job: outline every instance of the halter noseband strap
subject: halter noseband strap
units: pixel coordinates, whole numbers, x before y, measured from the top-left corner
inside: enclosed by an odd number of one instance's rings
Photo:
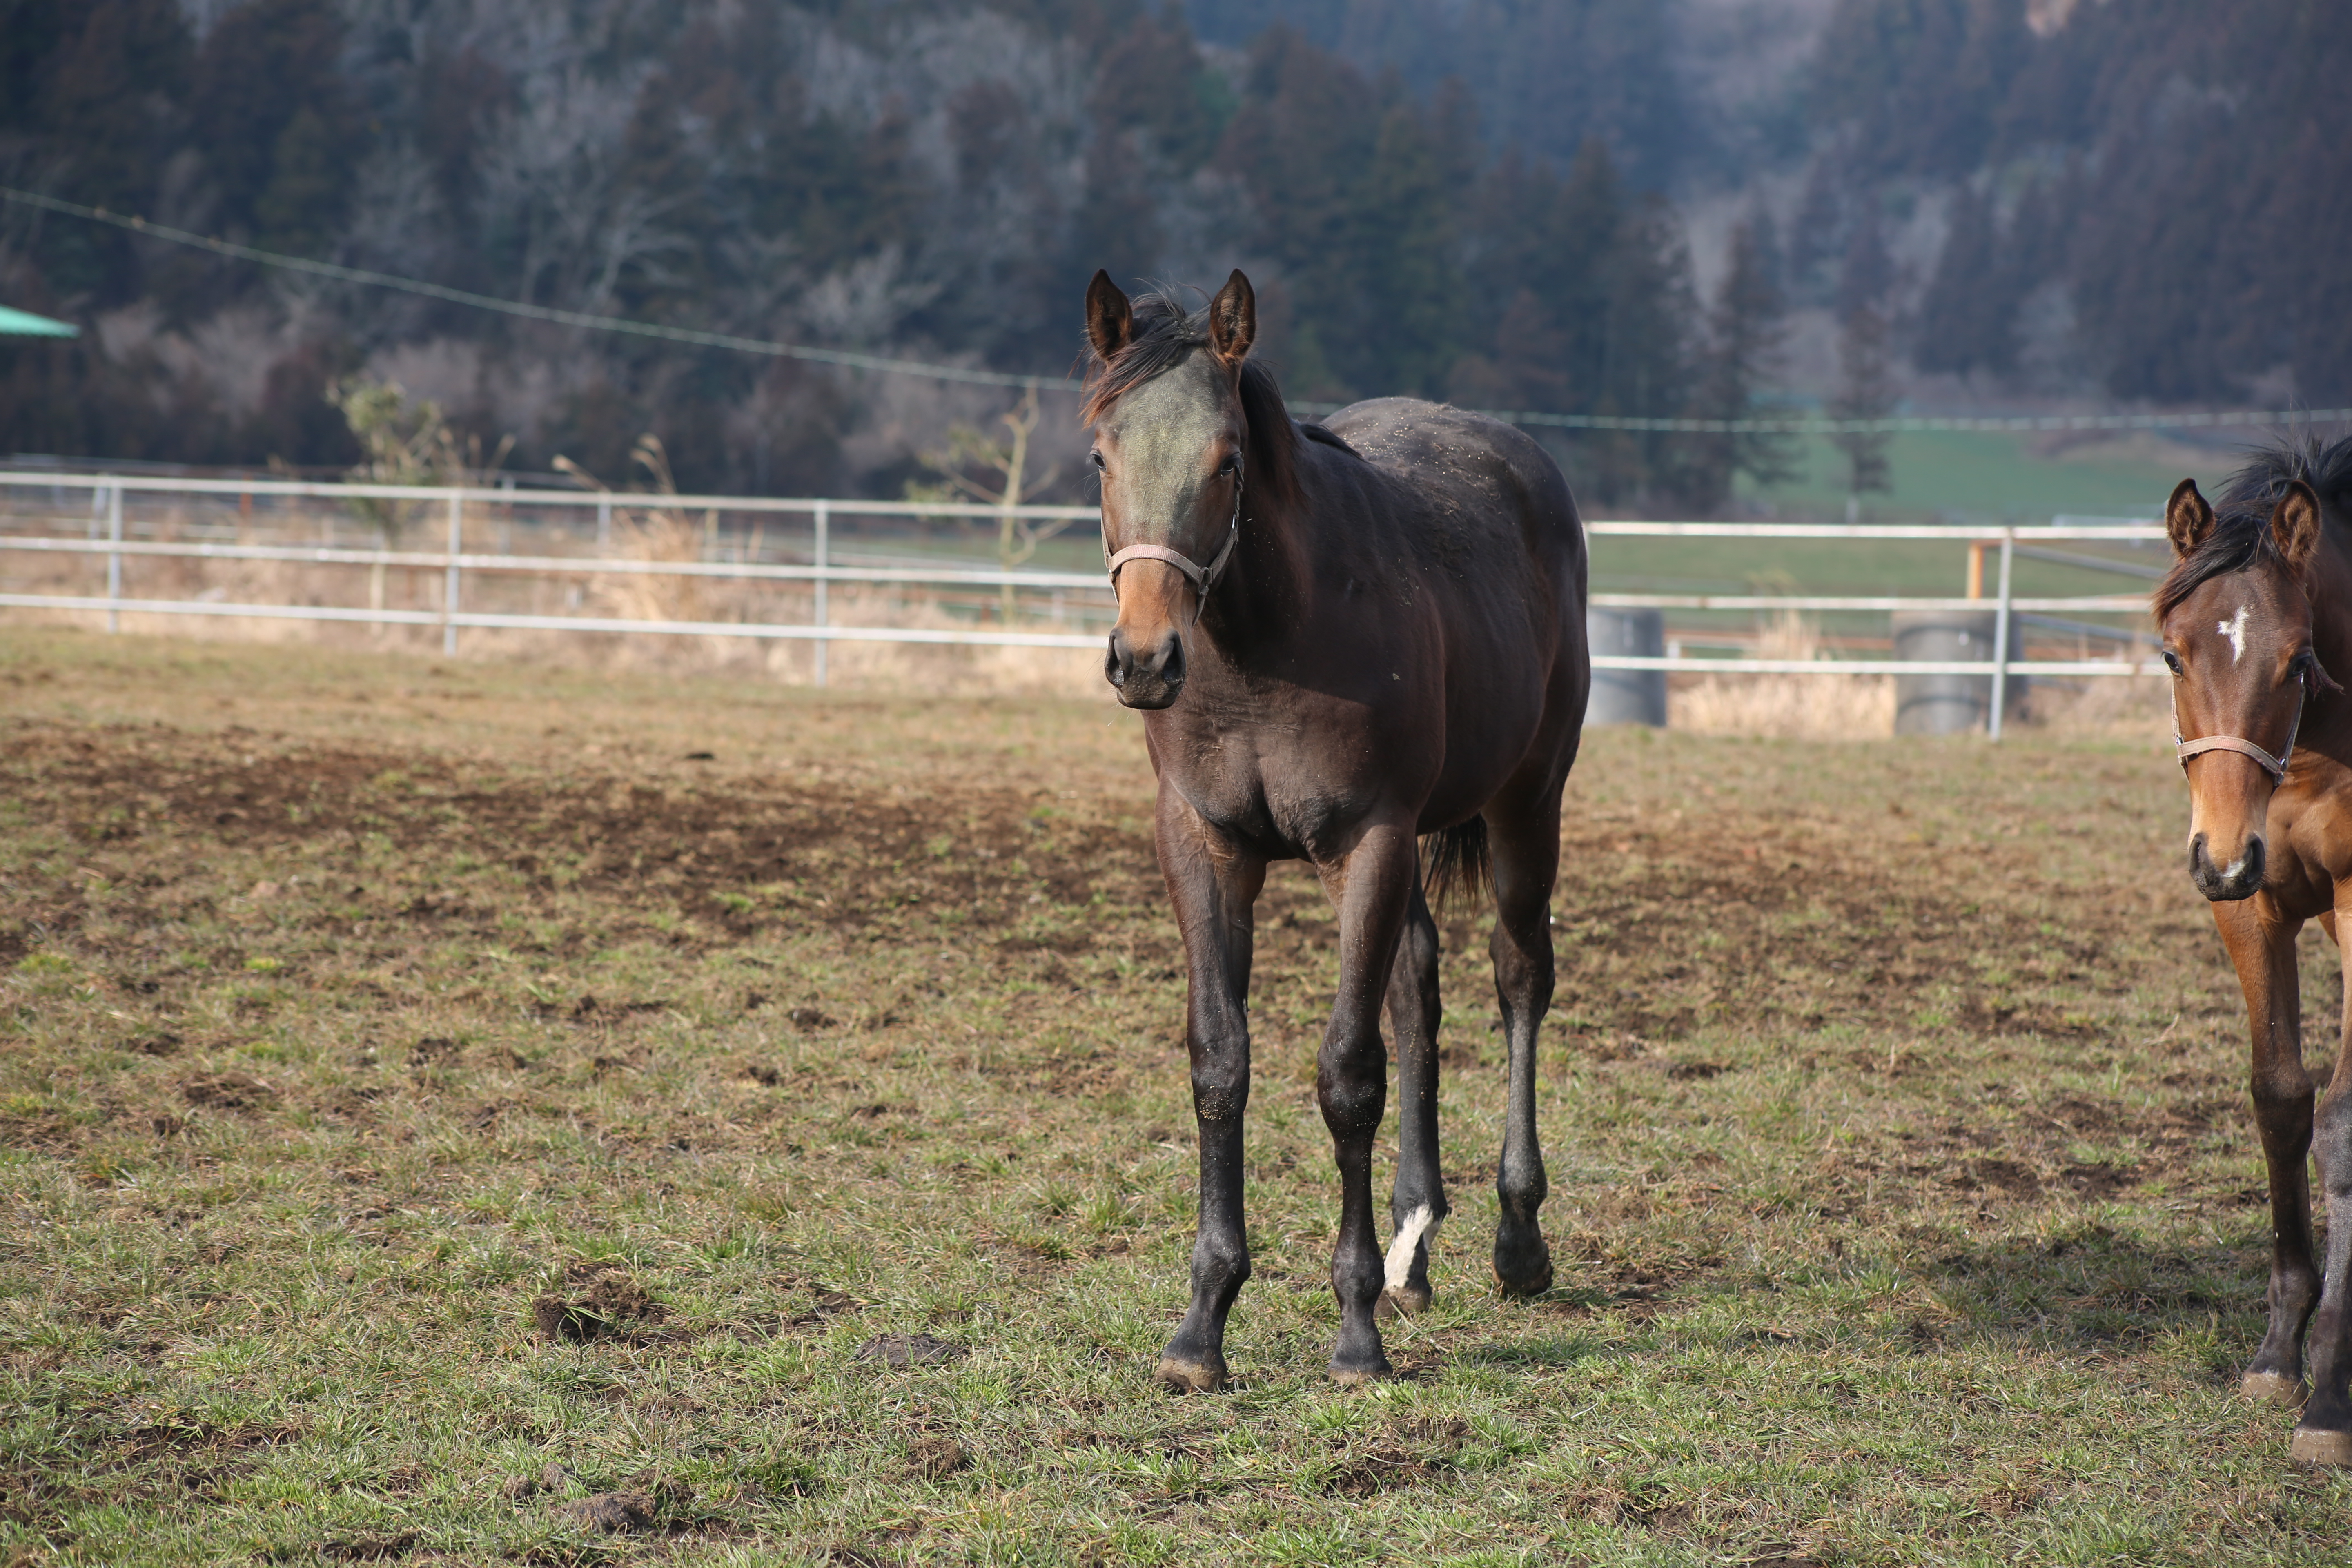
[[[2178,756],[2184,768],[2190,758],[2212,751],[2230,751],[2251,758],[2271,777],[2274,787],[2283,785],[2291,761],[2308,689],[2306,678],[2298,675],[2298,699],[2286,742],[2281,752],[2275,756],[2252,742],[2239,737],[2216,735],[2186,742],[2179,737],[2176,698],[2174,704],[2174,739]]]
[[[1242,487],[1237,478],[1234,489],[1234,509],[1227,539],[1205,568],[1172,547],[1146,543],[1128,546],[1107,557],[1106,566],[1115,592],[1119,571],[1130,561],[1140,559],[1158,560],[1173,567],[1192,584],[1195,593],[1194,625],[1200,620],[1209,593],[1228,563],[1237,543]]]

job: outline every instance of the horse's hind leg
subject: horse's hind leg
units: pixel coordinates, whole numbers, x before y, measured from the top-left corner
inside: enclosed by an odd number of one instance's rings
[[[2293,1405],[2304,1397],[2304,1339],[2321,1283],[2314,1262],[2306,1162],[2313,1137],[2313,1089],[2302,1063],[2294,939],[2302,922],[2283,918],[2267,897],[2213,904],[2215,921],[2239,975],[2246,1001],[2252,1040],[2251,1093],[2267,1167],[2273,1236],[2267,1332],[2243,1374],[2242,1389],[2251,1396]]]
[[[1535,1119],[1536,1052],[1539,1026],[1553,994],[1554,965],[1549,905],[1558,872],[1560,788],[1555,784],[1521,810],[1490,806],[1486,814],[1497,918],[1490,945],[1508,1049],[1508,1084],[1505,1137],[1497,1177],[1500,1214],[1494,1257],[1496,1276],[1507,1292],[1537,1295],[1551,1287],[1553,1269],[1537,1215],[1549,1190]]]
[[[1436,1038],[1439,1023],[1438,933],[1423,892],[1416,878],[1387,990],[1387,1006],[1395,1048],[1400,1100],[1400,1151],[1391,1204],[1395,1237],[1386,1259],[1383,1305],[1409,1313],[1424,1310],[1433,1300],[1428,1276],[1429,1249],[1448,1210],[1440,1167],[1438,1116],[1439,1067]]]

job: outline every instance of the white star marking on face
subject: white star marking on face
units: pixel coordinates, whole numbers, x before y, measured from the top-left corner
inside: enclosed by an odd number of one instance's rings
[[[2233,650],[2233,665],[2242,659],[2244,648],[2245,629],[2248,613],[2246,607],[2242,605],[2231,620],[2217,623],[2217,631],[2229,639]]]

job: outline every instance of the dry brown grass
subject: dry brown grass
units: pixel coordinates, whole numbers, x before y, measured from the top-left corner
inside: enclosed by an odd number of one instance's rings
[[[1700,733],[1793,739],[1864,739],[1891,735],[1895,714],[1895,681],[1890,676],[1704,675],[1669,690],[1669,727]],[[1812,661],[1823,657],[1818,625],[1790,611],[1768,624],[1760,634],[1755,658]]]

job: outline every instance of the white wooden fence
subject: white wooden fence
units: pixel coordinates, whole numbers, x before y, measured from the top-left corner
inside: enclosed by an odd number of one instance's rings
[[[1059,648],[1097,648],[1100,635],[978,625],[948,627],[838,625],[829,611],[832,584],[922,585],[936,589],[1008,588],[1078,595],[1108,610],[1110,591],[1101,573],[979,567],[965,560],[844,563],[836,558],[833,523],[840,518],[1003,521],[1009,509],[970,504],[396,486],[0,471],[0,561],[10,552],[104,558],[104,595],[0,592],[0,607],[101,613],[110,631],[130,613],[439,627],[444,652],[455,653],[467,628],[803,640],[814,643],[817,681],[824,681],[826,645],[845,641]],[[2006,656],[2012,614],[2134,614],[2146,608],[2145,594],[2019,597],[2011,591],[2017,553],[2043,554],[2052,542],[2135,542],[2164,537],[2155,522],[2061,517],[2043,526],[1593,521],[1585,525],[1592,537],[1947,542],[1998,553],[1998,585],[1988,596],[1594,594],[1594,606],[1670,610],[1830,613],[1993,609],[1995,657],[1985,661],[1595,656],[1595,668],[1726,674],[1991,676],[1990,729],[1998,736],[2011,670],[2042,678],[2155,674],[2161,666],[2138,658],[2010,660]],[[464,607],[470,574],[689,578],[810,584],[813,611],[808,621],[695,620],[512,613]],[[143,501],[253,500],[396,503],[437,510],[445,523],[443,548],[430,551],[149,537],[125,527],[125,497]],[[122,590],[125,562],[154,557],[430,571],[440,574],[439,605],[428,609],[128,596]],[[612,553],[614,514],[658,511],[756,519],[805,519],[806,561],[655,560]],[[467,521],[520,509],[593,512],[598,549],[590,555],[467,550]],[[1093,507],[1020,506],[1008,515],[1076,527],[1097,518]],[[88,523],[79,535],[22,531],[83,515],[65,497],[88,495]]]

